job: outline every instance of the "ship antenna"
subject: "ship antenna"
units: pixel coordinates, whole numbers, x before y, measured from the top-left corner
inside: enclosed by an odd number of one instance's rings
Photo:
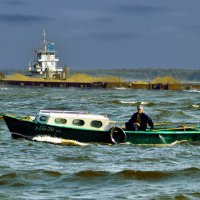
[[[44,38],[43,42],[45,50],[47,50],[47,48],[46,43],[47,45],[46,36],[46,32],[44,28],[43,30],[43,38]]]

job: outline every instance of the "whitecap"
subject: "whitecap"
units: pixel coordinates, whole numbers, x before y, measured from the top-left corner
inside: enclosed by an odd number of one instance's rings
[[[115,87],[115,89],[120,90],[127,90],[129,88],[121,87]]]
[[[148,105],[150,103],[148,102],[141,102],[142,105]]]
[[[140,105],[138,104],[143,105],[148,105],[151,103],[144,101],[140,102],[134,101],[126,101],[120,100],[119,102],[123,104],[129,104]]]
[[[199,93],[200,91],[200,90],[194,89],[190,89],[192,90],[184,90],[182,91],[186,92]]]
[[[199,108],[200,106],[200,105],[193,104],[192,107]]]
[[[56,144],[63,144],[71,146],[85,146],[89,144],[85,143],[79,142],[75,140],[69,140],[55,137],[45,136],[37,136],[32,139],[34,141],[44,142]]]
[[[0,89],[3,90],[9,90],[9,88],[5,87],[1,87]]]
[[[131,101],[119,101],[120,103],[125,104],[137,104],[137,102]]]

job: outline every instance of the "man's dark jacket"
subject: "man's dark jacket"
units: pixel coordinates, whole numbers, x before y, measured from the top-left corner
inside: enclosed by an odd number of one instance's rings
[[[147,124],[152,128],[150,129],[154,129],[154,125],[152,120],[146,113],[142,113],[140,114],[141,122],[140,127],[137,129],[145,131],[147,128]],[[137,113],[134,113],[128,123],[131,124],[136,123],[137,121],[137,114],[139,113],[135,112]]]

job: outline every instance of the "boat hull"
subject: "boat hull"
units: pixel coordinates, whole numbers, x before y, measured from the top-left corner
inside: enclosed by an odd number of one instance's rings
[[[191,130],[186,131],[182,130],[184,131],[136,131],[138,132],[132,131],[126,131],[126,138],[127,136],[126,142],[129,142],[133,144],[171,144],[174,142],[179,141],[200,142],[200,130],[195,130],[189,131]]]
[[[4,115],[3,117],[6,123],[11,134],[14,139],[23,138],[30,140],[37,136],[47,136],[60,138],[64,139],[75,140],[81,142],[87,142],[106,143],[110,143],[112,142],[110,136],[110,131],[96,131],[92,130],[76,129],[64,127],[57,126],[53,126],[46,124],[37,123],[33,121],[24,120],[13,117],[7,116]]]
[[[170,144],[176,141],[185,141],[196,142],[200,141],[200,129],[176,130],[166,130],[144,131],[129,131],[118,128],[115,130],[111,129],[110,131],[100,131],[81,129],[77,129],[66,127],[54,126],[46,124],[37,123],[34,121],[30,121],[6,115],[3,115],[3,117],[13,138],[17,139],[18,138],[24,138],[30,140],[37,136],[48,136],[60,138],[64,139],[75,140],[80,142],[109,143],[121,143],[128,142],[134,144]]]

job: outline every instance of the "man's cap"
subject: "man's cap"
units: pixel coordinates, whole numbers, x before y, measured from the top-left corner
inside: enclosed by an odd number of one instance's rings
[[[139,105],[138,104],[137,109],[142,109],[143,111],[143,106]]]

